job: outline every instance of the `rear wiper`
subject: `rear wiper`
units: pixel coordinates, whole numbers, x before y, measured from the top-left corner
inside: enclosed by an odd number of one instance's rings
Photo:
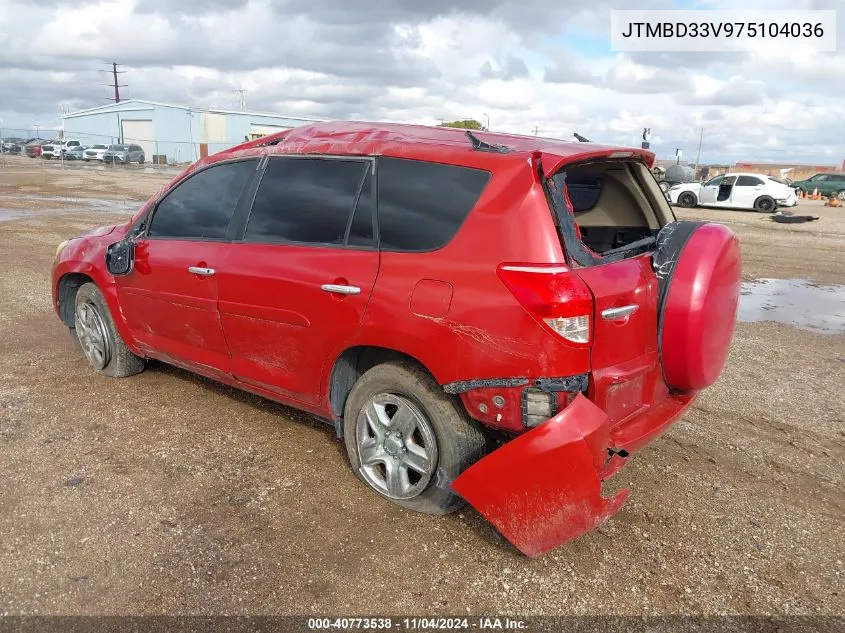
[[[656,237],[651,236],[632,242],[626,245],[605,251],[600,255],[605,256],[639,250],[653,245],[657,242]]]

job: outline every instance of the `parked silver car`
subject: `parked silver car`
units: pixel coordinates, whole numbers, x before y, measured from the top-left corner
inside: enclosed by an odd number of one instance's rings
[[[139,145],[131,144],[121,144],[117,145],[110,145],[107,150],[103,153],[103,162],[120,162],[126,164],[133,162],[141,164],[145,163],[145,157],[143,149]]]

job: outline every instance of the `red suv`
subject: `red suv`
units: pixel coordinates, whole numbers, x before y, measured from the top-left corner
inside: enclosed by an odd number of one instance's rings
[[[529,137],[401,125],[335,122],[314,124],[253,141],[199,161],[156,195],[131,220],[61,243],[53,270],[53,301],[60,319],[75,333],[92,368],[108,376],[128,376],[142,371],[148,358],[160,360],[309,412],[332,424],[345,443],[354,473],[373,490],[406,508],[433,514],[449,513],[468,501],[520,550],[532,557],[591,529],[619,510],[628,490],[603,498],[600,486],[636,451],[680,417],[699,391],[715,381],[728,354],[736,316],[741,264],[737,240],[724,225],[677,221],[650,171],[655,156],[647,151]]]

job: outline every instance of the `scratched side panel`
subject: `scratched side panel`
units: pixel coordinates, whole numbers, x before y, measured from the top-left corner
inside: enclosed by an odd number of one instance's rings
[[[356,344],[381,346],[407,353],[422,362],[440,383],[491,378],[574,375],[589,372],[589,350],[570,346],[544,329],[518,302],[497,276],[496,268],[504,262],[563,263],[563,255],[543,193],[530,162],[513,162],[497,170],[478,203],[452,241],[436,252],[420,253],[382,252],[379,278],[370,300]],[[453,290],[447,311],[440,316],[429,316],[412,310],[414,289],[423,279],[448,283]]]

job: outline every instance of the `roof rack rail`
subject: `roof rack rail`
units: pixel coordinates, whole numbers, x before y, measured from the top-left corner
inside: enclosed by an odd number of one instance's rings
[[[500,144],[493,144],[483,141],[477,137],[470,131],[466,131],[466,136],[470,139],[473,150],[500,153],[507,153],[511,151],[511,148]]]

